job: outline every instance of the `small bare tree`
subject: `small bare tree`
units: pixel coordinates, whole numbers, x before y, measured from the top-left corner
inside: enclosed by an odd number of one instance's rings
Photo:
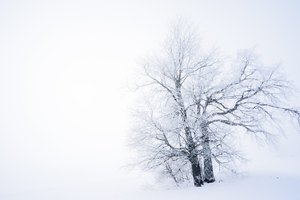
[[[275,122],[276,113],[282,111],[299,120],[300,114],[298,110],[283,105],[283,97],[288,88],[288,83],[277,77],[276,71],[266,71],[264,66],[257,63],[252,54],[243,54],[237,62],[235,73],[221,70],[222,65],[216,58],[216,53],[205,53],[201,51],[196,33],[188,26],[179,23],[173,26],[162,51],[144,66],[143,77],[143,83],[139,87],[148,95],[143,108],[139,108],[140,112],[135,140],[141,154],[140,163],[147,168],[160,168],[171,177],[177,184],[192,177],[195,186],[200,186],[205,182],[209,183],[216,181],[213,169],[213,161],[219,164],[231,161],[234,157],[238,156],[227,138],[239,132],[242,128],[256,136],[269,137],[272,131],[268,131],[267,122]]]

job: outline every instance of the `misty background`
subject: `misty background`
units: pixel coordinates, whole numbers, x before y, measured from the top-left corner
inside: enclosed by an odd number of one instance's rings
[[[135,187],[152,183],[152,179],[142,173],[130,172],[122,167],[129,162],[130,153],[126,143],[132,123],[130,116],[134,101],[134,95],[127,87],[135,77],[133,72],[141,65],[141,58],[156,50],[165,37],[171,21],[179,17],[186,19],[197,25],[202,35],[203,45],[219,47],[220,50],[234,56],[237,51],[246,48],[254,48],[266,64],[281,64],[281,70],[294,85],[295,90],[300,90],[299,70],[300,34],[300,4],[297,0],[281,1],[217,1],[195,0],[179,1],[138,0],[116,1],[10,1],[0,0],[0,196],[2,200],[35,193],[39,197],[48,194],[62,195],[64,191],[99,195],[107,188]],[[245,138],[243,149],[250,160],[244,169],[300,175],[300,137],[299,132],[292,127],[286,126],[286,133],[279,137],[276,146],[267,147],[255,145],[254,139]],[[292,102],[297,106],[297,95],[293,95]]]

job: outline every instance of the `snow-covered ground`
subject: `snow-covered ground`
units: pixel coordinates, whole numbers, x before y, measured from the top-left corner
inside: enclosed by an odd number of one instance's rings
[[[257,175],[253,175],[241,176],[221,181],[198,188],[193,187],[173,188],[158,188],[153,185],[143,186],[129,185],[132,183],[125,181],[105,184],[98,182],[91,183],[86,182],[61,185],[51,188],[46,188],[39,190],[26,191],[12,194],[1,194],[0,199],[7,200],[75,200],[81,200],[85,199],[92,200],[108,199],[123,200],[167,200],[165,199],[180,200],[186,199],[193,200],[203,199],[212,200],[267,200],[300,200],[300,178],[280,176],[275,176]]]
[[[300,186],[300,179],[276,176],[253,176],[255,175],[245,177],[222,181],[223,182],[206,185],[200,188],[189,188],[177,189],[158,191],[146,191],[138,193],[138,199],[143,199],[148,200],[152,199],[159,200],[169,199],[176,200],[188,199],[193,200],[203,199],[212,200],[254,200],[265,200],[269,199],[276,200],[285,200],[283,199],[295,200],[300,199],[300,194],[299,190]],[[122,199],[134,199],[135,195],[129,195],[128,197]]]

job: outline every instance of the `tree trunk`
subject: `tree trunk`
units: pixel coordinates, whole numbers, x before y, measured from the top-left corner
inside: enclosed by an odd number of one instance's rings
[[[188,145],[189,156],[189,160],[191,164],[193,180],[194,180],[194,186],[199,187],[202,185],[203,185],[202,171],[201,166],[199,162],[198,155],[194,153],[196,149],[195,148],[195,144],[193,138],[192,139],[191,133],[189,127],[187,127],[186,126],[185,131],[187,137]]]
[[[192,173],[194,182],[194,186],[199,187],[201,187],[203,185],[202,174],[201,168],[198,157],[197,156],[193,156],[190,160],[192,169]]]
[[[202,132],[204,133],[203,149],[204,153],[204,182],[209,183],[211,183],[215,181],[214,172],[213,170],[212,157],[209,141],[209,137],[207,131]]]
[[[182,97],[181,92],[180,80],[176,82],[177,94],[177,103],[179,103],[179,106],[181,111],[181,115],[183,123],[185,126],[184,131],[185,129],[185,134],[187,139],[188,145],[189,156],[189,160],[191,164],[193,180],[194,180],[194,186],[199,187],[202,185],[203,185],[202,173],[201,166],[199,162],[198,155],[194,153],[196,149],[195,143],[191,133],[190,127],[188,126],[187,119],[187,112],[184,105]]]

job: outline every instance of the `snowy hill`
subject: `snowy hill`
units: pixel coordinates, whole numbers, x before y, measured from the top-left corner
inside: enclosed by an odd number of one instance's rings
[[[206,185],[201,188],[187,188],[175,190],[161,191],[152,191],[144,192],[140,193],[139,199],[143,199],[148,200],[152,199],[159,200],[169,199],[176,200],[188,199],[191,200],[206,199],[213,200],[254,200],[265,200],[269,199],[276,200],[283,200],[287,199],[292,200],[300,200],[300,179],[284,177],[266,176],[253,176],[251,177],[246,177],[224,181],[224,182]],[[134,199],[133,195],[125,199]]]
[[[136,188],[136,186],[132,181],[124,182],[118,185],[114,185],[108,182],[105,186],[104,183],[91,183],[83,182],[79,185],[70,184],[50,189],[35,190],[11,194],[0,195],[0,199],[11,200],[54,200],[80,200],[85,199],[92,200],[101,199],[124,200],[165,200],[169,199],[174,200],[184,200],[182,199],[197,200],[201,199],[204,200],[254,200],[252,199],[259,200],[300,200],[300,178],[287,177],[281,176],[267,176],[253,175],[249,176],[237,177],[206,185],[200,188],[192,187],[166,189],[161,189],[153,188],[153,185]]]

